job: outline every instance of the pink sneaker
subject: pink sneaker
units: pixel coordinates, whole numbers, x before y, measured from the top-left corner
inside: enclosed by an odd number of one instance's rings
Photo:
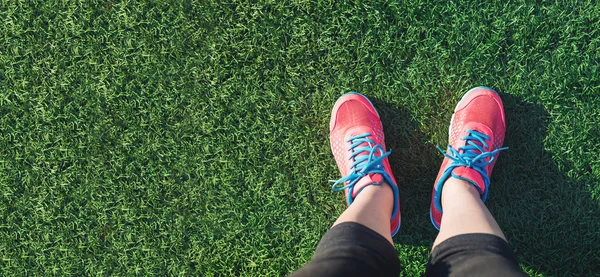
[[[481,198],[484,202],[487,198],[491,174],[500,151],[508,148],[502,148],[506,127],[502,101],[495,91],[486,87],[476,87],[466,93],[456,107],[450,123],[449,134],[449,143],[446,153],[438,147],[445,156],[433,188],[430,215],[433,224],[439,231],[443,212],[441,201],[443,185],[448,178],[453,177],[467,181],[475,186],[481,194]]]
[[[397,184],[391,171],[387,157],[391,152],[386,152],[384,140],[383,128],[378,114],[371,102],[363,95],[356,93],[347,93],[340,97],[335,103],[330,121],[330,141],[334,157],[343,178],[336,181],[332,187],[333,191],[344,190],[347,198],[347,204],[350,205],[362,189],[370,185],[380,185],[385,182],[390,185],[393,191],[394,202],[391,219],[391,235],[395,236],[400,226],[399,194]]]

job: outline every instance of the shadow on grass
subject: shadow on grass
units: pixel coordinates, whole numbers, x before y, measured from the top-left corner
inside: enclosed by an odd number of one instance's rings
[[[544,142],[550,117],[544,107],[538,104],[522,102],[519,98],[508,95],[501,95],[505,105],[507,128],[505,145],[511,147],[500,158],[494,172],[491,198],[488,205],[516,252],[520,262],[527,267],[541,273],[562,276],[594,276],[600,272],[600,219],[598,215],[600,206],[592,197],[585,182],[572,179],[559,169],[552,158],[552,154],[544,149]],[[600,180],[593,180],[594,185]]]
[[[429,207],[432,187],[442,160],[442,156],[432,144],[428,143],[429,138],[426,134],[420,131],[419,123],[413,119],[411,113],[407,110],[374,98],[373,103],[380,114],[385,132],[387,150],[391,149],[392,153],[389,157],[393,173],[399,186],[400,192],[402,223],[400,231],[394,238],[397,243],[402,244],[431,246],[438,231],[431,224],[429,218]]]
[[[593,276],[600,272],[600,206],[591,196],[586,183],[569,177],[557,167],[550,152],[544,150],[544,140],[550,116],[541,105],[524,102],[514,96],[502,94],[506,112],[507,128],[505,145],[511,149],[502,153],[494,171],[487,205],[504,231],[520,262],[528,270],[546,275],[567,276]],[[399,244],[430,247],[437,233],[429,221],[429,204],[431,191],[442,157],[430,142],[427,135],[419,131],[419,124],[411,118],[410,112],[393,104],[374,99],[374,103],[380,113],[386,133],[386,146],[394,151],[390,157],[391,166],[400,187],[402,222],[401,230],[394,240]],[[598,184],[598,180],[594,179],[592,184]]]

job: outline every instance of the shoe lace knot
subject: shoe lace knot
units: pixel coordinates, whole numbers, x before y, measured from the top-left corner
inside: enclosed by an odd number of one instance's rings
[[[350,167],[351,171],[348,175],[337,180],[329,180],[334,183],[331,190],[337,191],[349,189],[350,195],[356,183],[363,177],[369,174],[381,174],[384,178],[384,180],[389,180],[391,179],[389,175],[385,170],[383,163],[384,159],[391,154],[391,150],[386,153],[383,147],[370,138],[373,134],[366,133],[354,136],[345,141],[351,144],[346,150],[353,152],[347,160],[354,160]]]
[[[465,145],[456,149],[449,145],[447,147],[447,153],[437,145],[438,150],[446,157],[454,161],[448,168],[453,168],[463,166],[474,169],[481,175],[487,189],[490,181],[488,175],[487,166],[494,162],[497,153],[507,149],[509,147],[499,148],[489,151],[490,147],[487,142],[491,140],[490,137],[480,132],[473,130],[466,130],[467,135],[460,139],[466,141]]]

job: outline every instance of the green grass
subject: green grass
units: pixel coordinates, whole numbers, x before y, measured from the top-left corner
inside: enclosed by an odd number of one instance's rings
[[[45,275],[143,276],[147,275],[274,276],[289,274],[309,260],[317,243],[345,206],[342,195],[331,192],[327,180],[339,177],[327,141],[329,113],[334,102],[343,92],[358,91],[372,98],[383,119],[393,172],[401,187],[403,223],[395,242],[405,276],[421,275],[436,233],[428,219],[430,192],[442,157],[433,147],[446,144],[451,109],[466,90],[481,84],[498,89],[505,102],[508,124],[506,144],[511,149],[502,154],[494,172],[488,206],[504,230],[523,268],[533,276],[589,276],[600,273],[600,72],[600,5],[591,1],[483,1],[374,1],[262,1],[256,4],[216,1],[54,1],[4,1],[0,3],[0,272],[5,276]]]

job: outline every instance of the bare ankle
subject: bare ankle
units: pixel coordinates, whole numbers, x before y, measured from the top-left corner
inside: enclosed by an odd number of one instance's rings
[[[444,205],[445,200],[449,201],[453,201],[453,200],[457,194],[468,194],[472,195],[480,200],[480,194],[477,188],[472,184],[467,181],[459,179],[453,177],[449,177],[444,184],[442,191],[442,208]]]

